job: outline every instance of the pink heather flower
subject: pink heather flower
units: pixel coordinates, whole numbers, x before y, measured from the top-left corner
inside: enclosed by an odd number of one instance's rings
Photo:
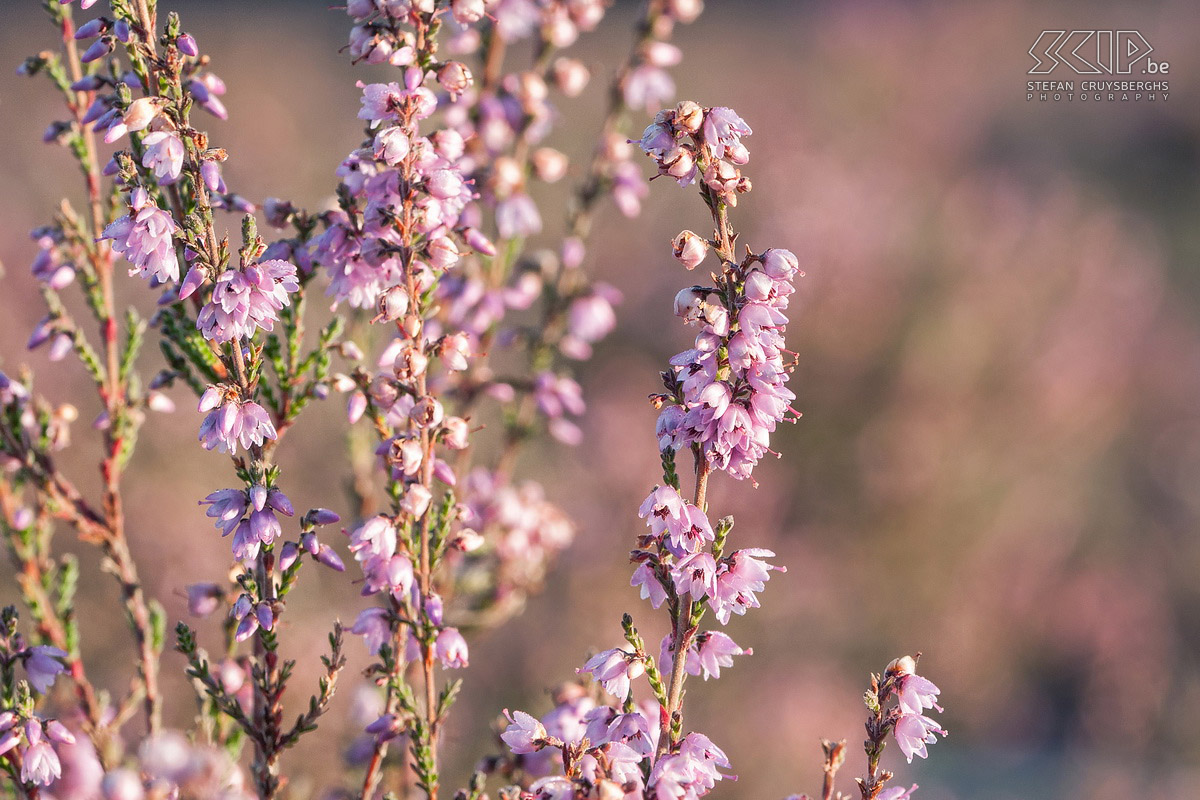
[[[26,783],[30,783],[41,786],[48,786],[62,775],[61,765],[57,754],[49,742],[42,738],[42,726],[39,720],[32,719],[24,726],[27,745],[21,752],[22,757],[21,780]]]
[[[540,721],[525,712],[519,710],[511,713],[505,710],[505,716],[509,719],[510,723],[501,735],[502,739],[513,753],[519,755],[533,753],[544,747],[544,742],[548,735],[547,731]]]
[[[369,652],[373,656],[378,655],[381,648],[391,640],[391,628],[386,609],[378,606],[361,610],[349,632],[362,636]]]
[[[604,686],[605,690],[622,700],[629,695],[632,680],[642,675],[644,671],[644,665],[641,659],[634,657],[634,653],[621,649],[610,649],[597,654],[587,661],[583,667],[576,671],[589,673]]]
[[[693,648],[698,655],[698,668],[695,673],[691,671],[691,659],[689,658],[689,673],[694,674],[702,674],[706,681],[709,677],[720,678],[720,667],[732,667],[734,655],[750,655],[753,651],[749,649],[742,649],[727,635],[718,631],[711,631],[697,635],[694,641]]]
[[[715,534],[704,512],[699,507],[687,502],[680,517],[674,524],[668,521],[666,546],[676,557],[695,552],[714,541]]]
[[[435,655],[445,668],[465,668],[468,664],[468,647],[465,639],[457,629],[452,627],[447,627],[440,631],[435,641]]]
[[[559,345],[562,352],[569,357],[582,360],[590,358],[592,350],[591,345],[607,336],[616,326],[616,315],[613,307],[620,299],[620,294],[615,288],[602,284],[597,284],[590,293],[574,299],[568,308],[567,327],[567,334]]]
[[[729,776],[720,772],[719,767],[729,768],[729,762],[724,753],[702,734],[690,733],[682,740],[679,752],[659,758],[655,764],[648,781],[654,800],[692,800],[708,793],[717,781]]]
[[[732,612],[742,616],[747,608],[761,607],[755,593],[763,591],[771,570],[786,571],[783,567],[774,566],[761,559],[775,556],[772,551],[758,548],[750,548],[736,551],[721,560],[718,566],[714,591],[709,598],[709,604],[721,624],[727,624]]]
[[[659,536],[668,530],[668,527],[682,524],[685,502],[680,496],[677,490],[670,486],[657,486],[643,502],[639,509],[639,517],[646,520],[653,536]]]
[[[672,242],[673,255],[687,270],[692,270],[703,261],[709,249],[709,245],[706,239],[689,230],[683,230]]]
[[[65,658],[68,654],[60,649],[50,646],[40,645],[28,648],[24,657],[27,674],[30,683],[36,691],[42,694],[46,694],[55,681],[57,675],[66,669],[60,659]]]
[[[629,747],[641,757],[648,757],[654,753],[658,742],[659,728],[657,724],[651,725],[650,720],[646,713],[636,710],[629,713],[617,714],[613,717],[602,739],[598,737],[594,739],[589,735],[589,739],[596,742],[605,741],[622,743]],[[658,709],[657,703],[651,702],[654,710]]]
[[[913,784],[910,788],[906,789],[899,786],[889,787],[882,790],[877,797],[877,800],[909,800],[915,791],[919,788],[917,784]]]
[[[893,732],[898,745],[910,764],[915,755],[926,759],[928,754],[926,745],[936,743],[936,735],[946,736],[947,732],[939,727],[936,721],[926,716],[919,714],[905,713],[898,717],[894,724]]]
[[[697,552],[683,558],[672,566],[671,577],[678,593],[689,595],[696,600],[716,594],[715,584],[716,572],[716,564],[711,554],[706,552]]]
[[[642,562],[634,572],[631,581],[632,586],[640,588],[640,598],[649,600],[653,608],[658,609],[667,596],[666,591],[656,576],[653,568],[648,563]]]
[[[217,387],[211,387],[201,399],[200,410],[209,412],[201,424],[198,438],[206,450],[216,449],[220,452],[235,453],[239,444],[244,449],[261,445],[267,439],[275,439],[277,434],[266,410],[254,402],[227,397],[222,402],[210,397]]]
[[[432,495],[429,489],[421,484],[415,483],[408,486],[400,503],[401,509],[415,520],[423,517],[431,503]]]
[[[897,695],[900,707],[905,713],[914,714],[920,714],[926,709],[933,708],[940,712],[944,710],[936,702],[937,697],[940,693],[940,689],[930,681],[916,674],[909,673],[900,675],[897,679]]]
[[[137,187],[132,192],[130,202],[131,212],[108,225],[100,238],[112,240],[114,250],[127,258],[135,267],[130,273],[152,278],[160,282],[179,280],[179,266],[172,237],[178,228],[170,213],[158,207],[143,188]]]
[[[256,328],[271,331],[281,309],[290,304],[289,293],[297,291],[299,286],[295,264],[280,260],[271,260],[252,265],[243,269],[228,269],[218,277],[213,289],[212,299],[201,311],[197,319],[197,327],[207,339],[223,342],[254,335]]]
[[[180,178],[185,151],[182,140],[174,133],[167,131],[157,131],[145,135],[142,140],[145,148],[142,164],[145,168],[150,169],[160,184],[172,184]]]

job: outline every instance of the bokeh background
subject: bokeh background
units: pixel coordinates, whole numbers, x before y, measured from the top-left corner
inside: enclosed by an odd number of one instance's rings
[[[909,769],[890,747],[886,760],[928,800],[1080,797],[1098,800],[1200,798],[1200,136],[1200,9],[1193,2],[710,2],[705,15],[677,35],[687,60],[676,72],[681,96],[734,107],[750,122],[753,190],[734,213],[746,245],[795,249],[805,269],[788,338],[800,357],[793,385],[804,418],[775,439],[783,458],[758,468],[759,488],[717,479],[712,508],[736,515],[738,543],[773,547],[790,570],[770,582],[761,611],[734,620],[729,632],[754,652],[716,683],[691,683],[688,726],[713,733],[742,778],[712,796],[763,799],[819,789],[819,737],[860,739],[864,680],[898,654],[923,650],[922,671],[942,686],[949,738]],[[590,405],[582,447],[531,451],[521,467],[578,520],[580,535],[524,615],[474,638],[465,692],[447,739],[454,778],[494,746],[485,731],[501,707],[549,710],[548,688],[573,675],[588,649],[615,645],[620,612],[633,606],[659,635],[626,582],[636,506],[658,475],[649,394],[662,363],[690,340],[669,312],[674,291],[690,279],[671,261],[668,240],[682,227],[704,228],[704,209],[692,195],[656,182],[642,217],[631,221],[606,211],[597,232],[593,270],[625,293],[620,326],[581,375]],[[340,53],[349,23],[321,2],[174,2],[230,87],[230,121],[208,127],[230,154],[228,181],[248,197],[282,196],[314,208],[330,197],[336,163],[360,141],[354,70]],[[18,62],[54,40],[35,3],[6,0],[0,35],[0,255],[9,272],[0,286],[0,353],[4,370],[31,363],[45,392],[64,401],[86,385],[78,366],[24,352],[24,340],[43,312],[27,268],[35,249],[27,236],[78,183],[64,155],[39,140],[57,112],[43,83],[14,76]],[[221,577],[229,555],[194,501],[226,481],[226,463],[196,447],[190,400],[177,390],[180,412],[151,422],[128,481],[131,536],[150,588],[181,619],[184,584]],[[1026,102],[1027,50],[1044,28],[1138,29],[1170,65],[1171,96],[1164,102]],[[346,508],[340,401],[303,420],[281,454],[295,505]],[[120,691],[130,668],[112,583],[85,557],[84,649],[102,683]],[[332,618],[352,619],[360,600],[347,579],[309,574],[310,588],[291,604],[288,639],[307,681]],[[337,779],[354,693],[340,693],[320,740],[287,758],[303,789]],[[620,2],[580,50],[601,75],[625,54],[635,3]],[[566,105],[551,145],[586,154],[599,118],[600,83]],[[71,468],[84,486],[95,485],[88,421],[97,409],[82,405]],[[194,707],[178,679],[170,715],[185,725]],[[130,280],[122,300],[145,306],[144,288]],[[861,752],[852,750],[843,786],[864,767]],[[4,565],[0,599],[15,599]],[[182,672],[180,659],[167,655],[166,671]]]

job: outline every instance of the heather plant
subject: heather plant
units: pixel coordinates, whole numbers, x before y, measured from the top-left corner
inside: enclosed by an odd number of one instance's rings
[[[347,681],[346,648],[363,646],[372,658],[354,701],[363,734],[348,746],[343,774],[319,777],[330,797],[447,796],[440,764],[444,728],[469,661],[469,634],[517,614],[575,528],[540,486],[519,477],[522,448],[545,439],[576,446],[586,405],[573,370],[617,324],[618,289],[593,280],[588,244],[593,214],[605,198],[632,217],[649,194],[636,150],[682,187],[696,185],[711,217],[712,235],[684,231],[672,240],[673,255],[690,271],[712,257],[711,285],[685,288],[674,299],[674,313],[699,330],[693,347],[672,358],[653,404],[663,479],[637,511],[649,529],[634,539],[632,587],[668,617],[669,635],[652,651],[629,613],[621,622],[624,645],[590,655],[541,720],[519,710],[476,738],[480,768],[455,797],[547,798],[696,798],[732,776],[728,758],[707,734],[683,731],[687,677],[717,678],[750,650],[704,621],[725,625],[756,607],[776,566],[768,549],[732,546],[733,518],[709,519],[708,484],[719,473],[750,482],[778,424],[798,417],[787,381],[797,358],[783,341],[800,262],[789,250],[740,247],[729,213],[749,190],[747,124],[730,108],[678,102],[667,68],[680,61],[670,33],[701,13],[699,0],[648,0],[629,55],[613,76],[592,160],[572,173],[567,155],[552,146],[556,106],[582,93],[590,69],[569,50],[607,11],[602,0],[351,0],[349,58],[394,69],[393,80],[359,85],[364,139],[336,168],[336,201],[317,211],[274,197],[255,203],[226,185],[221,166],[231,156],[198,127],[200,112],[224,121],[224,84],[180,19],[149,0],[112,0],[104,15],[76,24],[71,2],[44,2],[63,44],[25,60],[22,73],[47,76],[64,101],[65,115],[45,132],[78,162],[86,191],[80,210],[65,200],[52,222],[32,234],[39,251],[32,268],[49,312],[29,340],[56,361],[73,355],[91,379],[101,406],[100,498],[91,498],[58,463],[79,411],[40,396],[28,371],[0,375],[3,530],[27,616],[6,608],[0,623],[0,754],[11,794],[21,797],[296,797],[285,752],[318,729]],[[128,539],[121,484],[141,428],[187,390],[195,397],[198,445],[227,459],[229,478],[197,500],[230,552],[230,570],[221,580],[199,575],[186,589],[189,611],[206,623],[173,621],[147,592]],[[75,604],[80,561],[54,537],[61,529],[100,549],[103,569],[115,576],[135,648],[136,676],[120,697],[100,690],[87,674]],[[945,731],[927,715],[940,692],[903,656],[870,681],[863,800],[907,798],[878,763],[888,735],[910,761]],[[333,495],[304,510],[294,505],[276,453],[306,408],[345,396],[352,494],[342,539]],[[306,590],[304,566],[346,572],[365,598],[347,628],[332,619],[316,685],[299,686],[284,650],[289,596]],[[164,696],[159,667],[169,645],[185,658],[197,713],[188,730],[170,728],[184,699]],[[154,310],[117,312],[114,290],[123,270],[142,283]],[[533,185],[575,180],[563,220],[535,202]],[[845,744],[825,743],[825,798],[832,798]],[[654,122],[634,141],[629,122],[654,111]],[[318,317],[313,291],[333,306]],[[687,489],[677,466],[692,456]]]

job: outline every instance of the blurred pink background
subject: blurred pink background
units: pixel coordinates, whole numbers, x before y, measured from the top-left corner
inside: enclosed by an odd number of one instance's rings
[[[755,652],[716,682],[690,684],[687,723],[725,746],[741,779],[713,797],[771,798],[820,788],[819,737],[861,741],[866,675],[902,653],[923,651],[922,672],[941,685],[950,737],[910,769],[890,747],[884,761],[928,800],[1076,797],[1102,800],[1200,797],[1200,228],[1200,9],[1193,2],[710,3],[704,17],[677,35],[685,53],[679,93],[707,105],[733,105],[751,125],[751,192],[733,214],[747,246],[793,248],[809,276],[800,283],[788,340],[800,356],[793,383],[804,418],[774,441],[783,458],[759,467],[759,489],[718,479],[711,501],[715,514],[735,513],[738,544],[773,547],[790,570],[770,582],[761,611],[734,620],[729,633]],[[603,214],[592,256],[595,274],[623,289],[622,325],[582,373],[590,408],[582,447],[527,452],[523,468],[579,520],[580,534],[526,614],[477,637],[446,747],[452,785],[493,746],[485,730],[502,707],[548,711],[547,688],[572,676],[589,649],[617,643],[621,611],[633,609],[652,642],[663,632],[629,586],[626,555],[638,526],[635,507],[658,477],[649,394],[667,357],[688,345],[689,334],[669,316],[674,291],[692,280],[670,259],[669,240],[680,228],[706,225],[699,199],[656,181],[641,219]],[[351,68],[339,52],[348,31],[347,17],[318,3],[162,2],[179,10],[229,86],[230,122],[208,125],[215,142],[229,149],[228,182],[253,200],[276,195],[315,208],[331,196],[337,162],[361,140],[354,80],[380,73]],[[44,311],[27,268],[35,250],[27,236],[78,183],[65,155],[39,140],[57,110],[44,83],[12,74],[23,57],[55,41],[35,2],[7,4],[0,83],[0,254],[8,273],[0,291],[1,367],[33,364],[42,390],[63,401],[87,387],[79,366],[24,352],[24,340]],[[184,617],[183,584],[220,578],[230,556],[194,501],[227,481],[227,463],[197,447],[190,397],[175,389],[180,411],[149,424],[128,480],[131,535],[151,591],[165,602],[172,621]],[[1044,28],[1137,29],[1170,64],[1171,95],[1165,102],[1026,103],[1028,48]],[[308,414],[280,453],[295,506],[346,509],[340,399]],[[312,572],[290,608],[285,647],[300,659],[300,685],[314,681],[316,653],[334,616],[350,621],[361,603],[348,579]],[[86,554],[83,646],[103,684],[120,690],[129,671],[114,587]],[[334,776],[354,694],[344,686],[320,734],[287,758],[300,793]],[[582,99],[566,102],[553,144],[575,155],[588,152],[598,123],[601,80]],[[634,4],[620,3],[581,49],[601,75],[625,54]],[[92,408],[83,404],[69,469],[94,488]],[[195,706],[178,676],[169,715],[186,725]],[[121,299],[145,308],[149,295],[130,280]],[[861,751],[852,750],[842,788],[864,767]],[[157,369],[157,349],[146,348],[143,374]],[[351,642],[352,666],[366,663],[360,642]],[[181,659],[168,653],[165,671],[181,674]],[[0,600],[16,600],[6,578]]]

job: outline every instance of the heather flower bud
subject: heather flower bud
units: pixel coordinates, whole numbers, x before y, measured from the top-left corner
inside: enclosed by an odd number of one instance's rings
[[[452,239],[443,236],[434,238],[427,246],[426,252],[434,269],[445,270],[450,268],[459,262],[459,251]]]
[[[466,91],[472,85],[473,79],[472,73],[466,65],[456,61],[450,61],[439,70],[437,75],[439,84],[454,98]]]
[[[75,31],[74,38],[77,40],[92,38],[106,32],[111,21],[103,17],[99,17],[91,20],[79,26]]]
[[[393,370],[397,377],[403,380],[409,380],[424,373],[428,364],[428,357],[413,344],[406,344],[397,355],[393,364]]]
[[[200,169],[201,177],[207,189],[211,192],[218,192],[222,184],[222,180],[220,172],[220,168],[217,162],[208,160],[203,162]]]
[[[449,169],[441,169],[434,172],[426,182],[426,189],[432,195],[440,199],[456,198],[461,194],[464,187],[463,179],[457,171]]]
[[[350,396],[347,405],[347,414],[348,422],[352,425],[356,423],[362,417],[366,410],[368,402],[364,393],[357,391]]]
[[[692,270],[704,260],[709,249],[709,245],[706,239],[689,230],[683,230],[672,242],[674,257],[681,262],[686,269]]]
[[[468,443],[469,426],[466,420],[460,417],[452,416],[445,419],[444,424],[444,444],[451,449],[460,450],[465,448]]]
[[[198,46],[194,37],[189,34],[185,33],[176,39],[176,45],[181,52],[188,56],[195,57],[199,55]]]
[[[435,642],[435,654],[445,668],[464,668],[468,666],[468,647],[464,638],[458,630],[452,627],[448,627],[440,631]]]
[[[645,48],[643,54],[647,62],[654,67],[663,68],[678,65],[682,59],[682,52],[679,47],[664,41],[655,41],[648,44]]]
[[[412,484],[407,487],[404,497],[400,501],[400,508],[414,519],[420,519],[428,509],[431,503],[432,497],[430,490],[421,484]]]
[[[323,526],[336,523],[340,520],[340,516],[331,510],[323,508],[316,508],[308,511],[302,520],[301,527]]]
[[[467,359],[471,354],[470,343],[465,333],[459,332],[446,337],[441,341],[440,356],[446,368],[455,371],[466,370],[469,364]]]
[[[114,48],[114,44],[111,38],[106,37],[97,40],[84,52],[80,58],[81,63],[90,63],[110,54]]]
[[[480,231],[476,228],[466,228],[463,234],[465,242],[474,250],[482,255],[490,257],[495,256],[496,252],[494,244]]]
[[[286,542],[281,550],[279,561],[279,569],[283,571],[287,570],[295,564],[299,556],[299,552],[295,543],[291,542]]]
[[[409,154],[411,147],[410,139],[405,131],[399,127],[391,127],[381,130],[374,138],[374,155],[382,160],[390,166],[395,166],[401,163]]]
[[[686,100],[678,103],[675,110],[674,125],[678,128],[692,134],[699,132],[704,120],[704,109],[694,101]]]
[[[251,503],[256,511],[262,511],[265,507],[267,499],[268,493],[267,489],[261,485],[254,485],[250,491],[250,497]]]
[[[427,396],[420,399],[414,406],[408,415],[419,427],[431,427],[439,425],[445,416],[442,404],[435,397]]]
[[[145,129],[160,113],[162,101],[155,97],[142,97],[131,102],[123,115],[122,120],[127,130],[135,132]]]
[[[409,299],[406,289],[401,286],[393,286],[382,294],[379,301],[379,314],[377,318],[386,321],[392,321],[401,317],[407,312],[409,305]]]
[[[333,549],[333,548],[326,544],[321,544],[316,556],[318,562],[338,572],[345,572],[345,566],[341,559]]]
[[[380,408],[390,408],[399,398],[399,388],[394,381],[381,375],[373,379],[369,386],[369,392],[372,402]]]

